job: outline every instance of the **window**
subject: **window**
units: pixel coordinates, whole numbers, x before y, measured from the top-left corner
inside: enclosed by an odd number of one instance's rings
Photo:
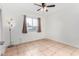
[[[38,25],[38,19],[36,18],[27,17],[26,19],[27,25],[27,31],[32,32],[37,31]]]

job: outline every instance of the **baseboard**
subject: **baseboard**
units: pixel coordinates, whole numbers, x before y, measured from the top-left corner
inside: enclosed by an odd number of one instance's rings
[[[36,39],[28,41],[17,43],[19,44],[13,44],[14,46],[23,44],[31,42],[38,40],[49,39],[49,40],[53,40],[60,43],[68,45],[74,47],[79,48],[79,46],[75,45],[71,45],[70,43],[59,40],[56,38],[52,37],[48,37],[46,38]]]
[[[47,38],[42,38],[40,39],[32,40],[24,42],[23,42],[16,44],[12,44],[15,46],[28,43],[35,41],[46,39]]]
[[[60,43],[64,44],[77,48],[79,48],[79,46],[76,45],[72,45],[68,43],[63,41],[57,40],[57,38],[52,37],[51,39],[50,37],[46,39],[48,39],[53,40]]]

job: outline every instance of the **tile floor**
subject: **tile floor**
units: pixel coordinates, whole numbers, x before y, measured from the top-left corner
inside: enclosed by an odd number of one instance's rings
[[[72,47],[68,45],[63,44],[52,40],[47,39],[43,39],[41,40],[37,40],[35,41],[22,44],[16,46],[11,48],[7,48],[5,54],[7,56],[79,56],[79,49],[74,47]]]

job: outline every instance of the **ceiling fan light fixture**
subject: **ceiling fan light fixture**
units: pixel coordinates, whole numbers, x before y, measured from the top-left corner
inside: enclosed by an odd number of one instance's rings
[[[42,9],[41,7],[41,11],[44,11],[43,7]]]
[[[47,9],[47,7],[44,7],[44,11],[48,10]]]
[[[41,3],[41,5],[37,4],[34,5],[36,5],[40,7],[42,7],[36,11],[40,11],[39,10],[44,12],[48,12],[48,8],[53,7],[55,7],[54,3],[53,5],[48,5],[45,3]]]
[[[47,9],[47,7],[43,7],[45,8],[41,8],[41,11],[44,11],[44,13]]]

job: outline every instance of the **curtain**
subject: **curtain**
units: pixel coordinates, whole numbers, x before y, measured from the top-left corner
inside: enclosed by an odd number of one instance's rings
[[[27,26],[26,19],[26,15],[24,15],[23,24],[22,33],[27,33]]]
[[[41,32],[41,20],[42,19],[38,18],[38,28],[37,32]]]

